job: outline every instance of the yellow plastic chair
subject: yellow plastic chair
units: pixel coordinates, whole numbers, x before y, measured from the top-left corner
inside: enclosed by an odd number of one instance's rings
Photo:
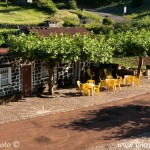
[[[110,90],[112,87],[113,92],[115,89],[116,85],[116,81],[113,79],[111,79],[107,81],[107,90]]]
[[[99,83],[99,84],[94,86],[94,90],[97,94],[98,93],[99,96],[100,92],[101,83]]]
[[[134,76],[131,75],[127,77],[126,80],[126,84],[128,87],[131,83],[132,87],[134,84]]]
[[[134,76],[134,83],[135,83],[139,84],[137,85],[140,86],[140,82],[141,78],[143,75],[141,74],[140,73],[138,77]]]
[[[86,95],[87,93],[88,96],[92,95],[92,90],[88,83],[84,83],[86,84],[83,84],[83,95]]]
[[[83,89],[83,83],[82,85],[80,81],[77,81],[78,90],[80,93]]]
[[[116,85],[119,89],[120,91],[121,89],[122,77],[118,78],[116,80]]]
[[[116,74],[117,79],[120,79],[122,81],[120,83],[122,84],[123,83],[123,79],[122,76],[119,76]]]
[[[92,69],[89,68],[85,71],[87,71],[88,78],[89,76],[91,80],[94,76],[95,78],[95,73],[90,70]]]
[[[102,87],[106,87],[106,80],[102,80],[99,76],[100,82],[100,89],[102,89]]]
[[[87,80],[87,83],[95,84],[95,81],[93,80]]]

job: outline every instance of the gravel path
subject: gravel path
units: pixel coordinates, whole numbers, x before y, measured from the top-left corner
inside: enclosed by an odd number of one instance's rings
[[[95,9],[86,9],[86,11],[92,12],[104,17],[106,16],[110,17],[113,21],[121,22],[122,21],[127,21],[127,19],[122,16],[115,15],[108,13],[101,12]]]
[[[8,144],[9,148],[13,150],[18,147],[19,150],[61,150],[96,150],[94,149],[103,150],[110,150],[119,149],[121,150],[124,145],[127,145],[124,149],[127,148],[129,144],[134,146],[131,147],[132,150],[137,144],[142,144],[146,145],[149,142],[146,136],[136,137],[140,139],[133,139],[133,136],[137,136],[144,133],[149,132],[150,126],[150,103],[149,99],[150,95],[150,92],[148,93],[133,97],[124,99],[119,101],[114,101],[95,106],[67,112],[54,114],[52,115],[47,115],[43,117],[38,117],[4,124],[0,124],[0,146],[3,150]],[[138,145],[140,150],[142,150],[142,146]],[[126,140],[122,140],[126,138]]]
[[[0,124],[10,122],[10,121],[23,120],[27,118],[29,118],[51,114],[59,113],[76,109],[79,109],[91,106],[97,105],[101,105],[101,104],[113,101],[121,100],[122,99],[131,97],[149,92],[150,92],[150,80],[145,77],[143,77],[141,81],[141,86],[136,85],[132,87],[130,86],[128,87],[124,86],[120,91],[117,87],[117,90],[113,92],[114,91],[101,91],[100,95],[89,96],[83,96],[77,92],[78,91],[74,88],[70,89],[66,89],[56,90],[61,94],[57,97],[53,98],[38,98],[40,97],[24,98],[17,102],[11,102],[0,106],[0,113],[1,115],[0,120]]]

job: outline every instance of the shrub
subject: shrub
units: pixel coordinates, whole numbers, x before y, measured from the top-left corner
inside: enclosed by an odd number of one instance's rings
[[[106,25],[102,25],[100,28],[100,32],[104,34],[106,34],[110,32],[113,28],[113,26],[109,25],[110,26]]]
[[[9,35],[12,35],[17,31],[13,30],[15,31],[11,30],[4,31],[6,30],[0,32],[0,46],[5,43],[5,40],[6,42]]]
[[[150,16],[146,15],[148,16],[144,16],[143,18],[137,19],[132,21],[132,26],[137,28],[139,30],[145,28],[146,30],[150,30]]]
[[[95,27],[91,25],[92,26],[87,27],[87,29],[91,31],[95,34],[99,34],[100,32],[100,28],[99,27]]]
[[[112,26],[114,27],[114,31],[117,32],[125,32],[133,29],[131,22],[117,22]]]
[[[67,4],[63,3],[57,3],[56,6],[58,9],[67,9],[68,8]]]
[[[79,24],[79,20],[75,19],[76,18],[72,18],[66,17],[68,18],[64,18],[64,22],[63,26],[67,27],[68,26],[78,26]]]
[[[107,16],[105,16],[102,22],[104,26],[105,25],[109,25],[113,24],[113,23],[112,19]]]
[[[33,0],[33,4],[34,2],[33,6],[37,7],[43,10],[45,10],[49,12],[53,12],[52,13],[56,11],[57,9],[56,5],[54,4],[52,0]]]
[[[70,0],[68,3],[68,8],[71,9],[77,9],[77,4],[75,0]]]
[[[2,36],[0,32],[0,47],[5,41],[4,42],[4,37],[3,34]]]
[[[79,25],[80,21],[78,15],[68,12],[70,11],[64,10],[60,10],[56,12],[53,16],[53,17],[50,18],[53,20],[57,20],[59,24],[59,26],[67,26],[71,25],[72,26]]]

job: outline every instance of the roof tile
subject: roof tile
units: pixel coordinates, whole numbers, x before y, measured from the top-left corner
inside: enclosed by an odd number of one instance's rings
[[[9,49],[7,48],[0,48],[0,55],[4,55],[8,54]]]
[[[53,33],[59,34],[64,33],[74,35],[72,34],[80,33],[81,35],[89,33],[89,31],[84,28],[78,27],[79,28],[75,27],[62,27],[60,28],[50,28],[36,29],[38,28],[28,29],[28,30],[33,33],[37,33],[41,36],[48,36]]]

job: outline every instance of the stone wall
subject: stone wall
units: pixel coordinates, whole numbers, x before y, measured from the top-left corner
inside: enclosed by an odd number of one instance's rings
[[[7,66],[11,67],[11,83],[10,85],[2,86],[0,89],[0,97],[1,97],[13,94],[20,92],[22,92],[23,89],[21,88],[23,87],[22,83],[22,66],[19,60],[15,59],[15,60],[9,56],[0,56],[0,65],[2,68],[9,67]],[[32,92],[36,92],[44,85],[48,83],[48,77],[46,77],[42,78],[41,73],[41,62],[39,61],[34,61],[36,62],[32,63]]]
[[[23,91],[22,86],[23,88],[22,82],[23,84],[22,66],[21,61],[17,59],[11,58],[13,57],[8,56],[4,55],[6,56],[0,56],[0,64],[1,68],[10,67],[11,67],[11,84],[4,86],[0,87],[0,97],[1,97],[17,93]],[[35,93],[41,90],[41,88],[47,84],[48,84],[49,77],[48,76],[44,77],[42,77],[42,66],[43,66],[42,62],[37,60],[38,61],[35,61],[31,64],[32,72],[32,92]],[[58,68],[55,68],[54,73],[54,85],[57,86],[59,78],[60,71],[59,69],[61,68],[60,65],[58,70]],[[66,71],[67,70],[63,67],[62,66],[64,73],[63,77],[67,76],[67,78],[71,77],[71,82],[72,80],[73,72],[75,72],[71,69]],[[66,68],[68,68],[67,66]],[[72,85],[72,82],[71,83]]]
[[[9,85],[4,86],[0,87],[0,97],[1,97],[15,93],[20,92],[22,88],[21,83],[22,81],[20,69],[20,61],[16,59],[11,58],[8,56],[0,56],[0,66],[3,68],[7,67],[11,67],[11,84]]]
[[[40,90],[44,85],[48,83],[48,77],[46,77],[42,78],[42,63],[41,62],[37,60],[38,61],[35,61],[32,65],[32,80],[33,78],[32,87],[32,91],[35,92],[40,91]]]
[[[45,66],[42,62],[37,60],[38,61],[35,61],[32,65],[32,79],[33,77],[32,90],[34,92],[41,91],[42,87],[45,87],[46,84],[48,84],[49,78],[48,76],[44,77],[42,77],[42,66]],[[55,68],[54,71],[54,84],[56,88],[57,84],[57,80],[58,80],[57,76],[58,72],[57,74],[57,68]]]

